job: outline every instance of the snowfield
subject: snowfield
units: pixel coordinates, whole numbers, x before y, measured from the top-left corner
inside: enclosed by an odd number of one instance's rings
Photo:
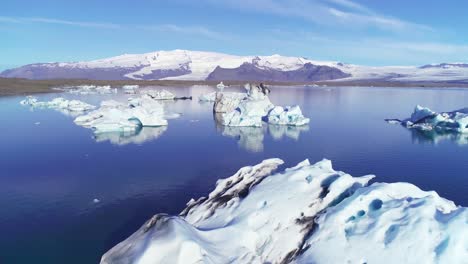
[[[300,57],[282,56],[277,54],[268,56],[246,56],[232,55],[214,52],[183,50],[178,50],[157,51],[141,54],[126,54],[114,57],[89,61],[32,64],[0,72],[0,77],[11,77],[38,79],[82,78],[87,79],[101,79],[170,80],[207,80],[216,69],[241,69],[242,65],[249,64],[253,66],[245,76],[265,78],[258,74],[276,73],[271,76],[274,76],[280,73],[304,70],[306,65],[313,65],[326,68],[318,72],[309,72],[311,76],[324,75],[320,78],[310,80],[341,80],[345,81],[360,80],[366,80],[373,81],[378,80],[408,82],[424,81],[433,82],[468,82],[468,64],[460,63],[445,63],[420,66],[364,66],[331,61],[318,61]],[[302,80],[295,73],[281,81],[289,81]],[[220,74],[217,78],[228,78],[228,76]],[[337,71],[342,75],[326,74]]]
[[[278,173],[273,172],[284,162],[279,159],[268,159],[254,166],[243,167],[232,176],[218,181],[215,188],[208,196],[190,200],[179,216],[156,214],[131,236],[107,252],[102,258],[101,264],[122,263],[153,264],[158,263],[384,263],[465,263],[468,258],[468,211],[463,207],[458,207],[452,202],[440,197],[434,191],[426,192],[408,183],[368,183],[374,176],[370,175],[358,177],[334,170],[329,160],[324,160],[312,165],[306,160],[293,167]]]

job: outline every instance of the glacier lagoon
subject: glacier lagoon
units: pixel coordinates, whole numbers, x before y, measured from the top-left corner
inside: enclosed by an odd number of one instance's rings
[[[314,162],[327,158],[333,161],[334,168],[355,175],[375,174],[379,182],[409,182],[425,190],[436,190],[439,195],[466,207],[468,203],[466,177],[468,169],[468,135],[448,133],[421,132],[387,124],[383,119],[391,117],[405,118],[418,103],[438,111],[448,111],[465,107],[468,101],[468,89],[375,88],[353,87],[273,87],[270,99],[276,105],[299,105],[305,115],[311,119],[310,124],[302,127],[280,127],[266,124],[262,127],[225,127],[217,123],[210,104],[197,102],[198,95],[212,91],[214,88],[200,86],[189,88],[175,87],[168,89],[178,96],[194,96],[192,101],[163,102],[170,111],[182,114],[181,118],[170,120],[168,127],[144,128],[133,134],[94,134],[89,130],[75,125],[69,113],[48,109],[32,109],[18,104],[25,97],[10,97],[0,98],[2,130],[0,160],[0,263],[28,263],[40,260],[45,263],[97,263],[103,253],[135,231],[155,213],[177,214],[184,208],[187,201],[206,195],[214,188],[216,180],[231,175],[243,166],[256,164],[264,159],[276,157],[283,159],[288,168],[307,158]],[[37,96],[42,102],[58,96],[80,100],[95,105],[106,99],[126,100],[129,95],[121,94],[99,95],[75,95],[62,93]]]

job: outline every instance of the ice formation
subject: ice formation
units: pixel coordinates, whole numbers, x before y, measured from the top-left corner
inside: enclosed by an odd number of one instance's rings
[[[144,95],[138,98],[130,98],[128,104],[121,103],[113,100],[102,101],[100,108],[85,115],[76,118],[75,123],[82,126],[94,129],[96,133],[109,132],[121,132],[136,131],[142,127],[163,126],[168,125],[165,115],[164,109],[162,104],[148,95]]]
[[[399,121],[404,127],[428,131],[434,130],[439,131],[449,131],[461,133],[468,133],[468,108],[461,109],[450,112],[443,112],[439,113],[435,112],[428,108],[417,105],[414,110],[410,118],[401,121],[397,119],[387,119],[387,122],[394,122]]]
[[[140,94],[149,96],[150,97],[155,100],[173,100],[175,99],[175,95],[172,93],[166,90],[143,90],[145,91],[140,91]]]
[[[38,99],[32,96],[28,96],[26,99],[21,101],[20,104],[24,105],[28,105],[33,107],[44,108],[49,108],[73,112],[83,112],[94,109],[96,107],[94,106],[78,100],[68,100],[61,97],[55,98],[50,101],[38,101]]]
[[[248,84],[245,88],[246,88],[248,92],[246,97],[240,100],[234,100],[218,95],[215,102],[214,107],[214,112],[227,112],[223,116],[223,124],[226,126],[247,126],[258,127],[262,126],[263,119],[269,123],[278,125],[301,126],[309,123],[309,118],[305,118],[300,110],[299,106],[286,107],[274,106],[268,98],[269,90],[262,85],[255,87]],[[230,111],[225,111],[225,110],[233,109]]]
[[[218,113],[226,113],[234,111],[239,105],[242,100],[246,98],[246,94],[238,93],[228,93],[218,92],[216,93],[215,94],[215,99],[213,107],[213,112]]]
[[[80,86],[75,86],[69,87],[59,88],[60,90],[70,92],[68,93],[85,95],[94,94],[106,94],[117,93],[117,89],[113,88],[110,87],[112,86],[106,85],[102,86],[90,85],[78,85]]]
[[[303,116],[301,109],[297,106],[291,106],[293,107],[287,106],[288,107],[275,106],[268,114],[267,119],[270,124],[280,125],[297,126],[301,126],[305,125],[309,123],[310,119]]]
[[[124,93],[129,94],[136,94],[136,92],[139,87],[139,85],[125,85],[123,86],[122,87],[123,91],[124,89]]]
[[[367,186],[373,175],[355,177],[332,169],[331,161],[325,160],[312,165],[306,160],[279,173],[271,174],[284,162],[279,159],[268,159],[257,165],[245,167],[229,178],[218,180],[215,189],[206,197],[190,200],[179,216],[156,214],[131,236],[107,252],[102,258],[101,264],[122,263],[152,264],[157,263],[383,263],[464,263],[468,258],[467,242],[468,234],[468,212],[466,208],[457,206],[452,202],[440,197],[434,191],[426,192],[408,183],[377,183]]]
[[[247,95],[246,93],[234,92],[222,92],[224,98],[231,98],[234,100],[240,100],[244,99]],[[217,93],[222,93],[220,92],[210,92],[212,93],[201,94],[198,98],[200,102],[215,102]]]

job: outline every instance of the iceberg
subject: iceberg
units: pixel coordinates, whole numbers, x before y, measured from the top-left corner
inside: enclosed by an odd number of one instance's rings
[[[405,119],[401,121],[397,119],[386,119],[386,121],[390,123],[394,123],[399,121],[402,125],[408,128],[421,130],[426,131],[430,131],[434,130],[439,131],[447,131],[459,133],[468,133],[468,108],[461,109],[450,112],[443,112],[439,113],[435,112],[428,108],[417,105],[414,110],[410,118]]]
[[[59,90],[68,92],[74,94],[86,95],[95,94],[106,94],[117,93],[117,89],[113,88],[112,89],[110,85],[99,86],[93,85],[81,85],[77,86],[72,86],[68,87],[56,88]]]
[[[215,102],[216,100],[217,94],[222,94],[224,98],[229,98],[235,100],[240,100],[244,99],[247,95],[246,93],[234,92],[210,92],[212,93],[201,94],[198,98],[200,102]]]
[[[276,125],[299,126],[307,125],[310,121],[310,119],[303,116],[302,112],[299,106],[286,106],[288,107],[275,106],[268,114],[267,119],[268,123]]]
[[[124,93],[129,94],[136,94],[136,91],[139,87],[139,85],[125,85],[123,86],[122,87],[123,91],[124,89]]]
[[[261,84],[260,86],[252,86],[248,83],[245,87],[248,95],[240,100],[225,99],[223,96],[217,95],[214,107],[214,112],[222,113],[226,112],[223,116],[223,124],[226,126],[247,126],[258,127],[262,126],[264,120],[271,124],[279,125],[298,126],[306,125],[310,122],[309,118],[304,117],[299,106],[290,106],[284,107],[278,106],[274,106],[271,102],[268,97],[270,90]]]
[[[246,94],[240,93],[226,93],[218,92],[214,95],[216,96],[213,107],[213,112],[216,113],[226,113],[231,112],[237,108],[242,100],[246,97]]]
[[[28,105],[32,107],[43,108],[49,108],[58,110],[62,110],[70,112],[85,112],[96,108],[94,106],[78,100],[68,100],[61,97],[55,98],[50,101],[38,101],[38,99],[32,96],[28,96],[26,99],[21,101],[20,104],[24,105]]]
[[[223,125],[228,126],[243,126],[262,127],[262,120],[274,106],[269,99],[267,95],[260,92],[255,87],[249,91],[247,97],[241,100],[237,107],[233,111],[223,114]]]
[[[112,100],[103,101],[100,108],[85,115],[76,118],[75,123],[85,127],[94,129],[95,133],[112,132],[133,132],[142,127],[166,126],[168,123],[165,117],[164,109],[162,104],[148,95],[144,95],[139,98],[130,98],[128,104],[122,103]]]
[[[146,95],[150,97],[155,100],[173,100],[175,99],[175,95],[172,93],[166,90],[145,90],[140,92],[141,95]]]
[[[206,197],[190,200],[184,210],[177,216],[158,214],[149,219],[139,230],[104,254],[101,260],[101,264],[120,263],[139,263],[143,264],[158,263],[381,263],[383,258],[387,263],[463,263],[468,257],[466,248],[468,235],[468,210],[440,197],[434,191],[426,192],[409,183],[375,183],[367,185],[374,175],[358,177],[334,170],[329,160],[324,160],[312,165],[306,160],[279,173],[272,173],[284,162],[279,159],[268,159],[256,165],[244,167],[232,176],[217,181],[215,189]]]
[[[256,165],[244,167],[232,176],[217,181],[215,189],[206,197],[190,200],[184,210],[177,216],[158,214],[149,219],[138,231],[103,255],[100,264],[125,263],[151,264],[156,263],[382,263],[382,259],[389,263],[463,263],[468,257],[466,246],[468,234],[468,211],[439,196],[433,191],[423,191],[409,183],[369,183],[373,175],[358,177],[334,170],[329,160],[324,160],[312,165],[306,160],[281,172],[273,173],[284,162],[279,159],[268,159]]]

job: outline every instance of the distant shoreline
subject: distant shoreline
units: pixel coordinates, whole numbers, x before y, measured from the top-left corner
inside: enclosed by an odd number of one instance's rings
[[[208,85],[212,86],[216,85],[219,81],[193,81],[171,80],[155,80],[151,81],[143,80],[97,80],[65,79],[37,80],[14,78],[0,78],[0,96],[6,96],[25,95],[45,93],[53,93],[58,91],[51,89],[58,87],[81,85],[109,85],[117,87],[125,85],[156,86],[179,86],[183,87],[195,85]],[[264,81],[267,85],[286,86],[308,85],[331,86],[340,86],[349,87],[353,86],[372,87],[406,87],[410,88],[414,87],[425,88],[468,88],[468,83],[446,82],[400,82],[380,80],[371,81],[370,80],[354,81],[322,81],[302,83],[294,82],[276,82]],[[247,82],[258,83],[262,81],[223,81],[227,85],[242,85]]]

